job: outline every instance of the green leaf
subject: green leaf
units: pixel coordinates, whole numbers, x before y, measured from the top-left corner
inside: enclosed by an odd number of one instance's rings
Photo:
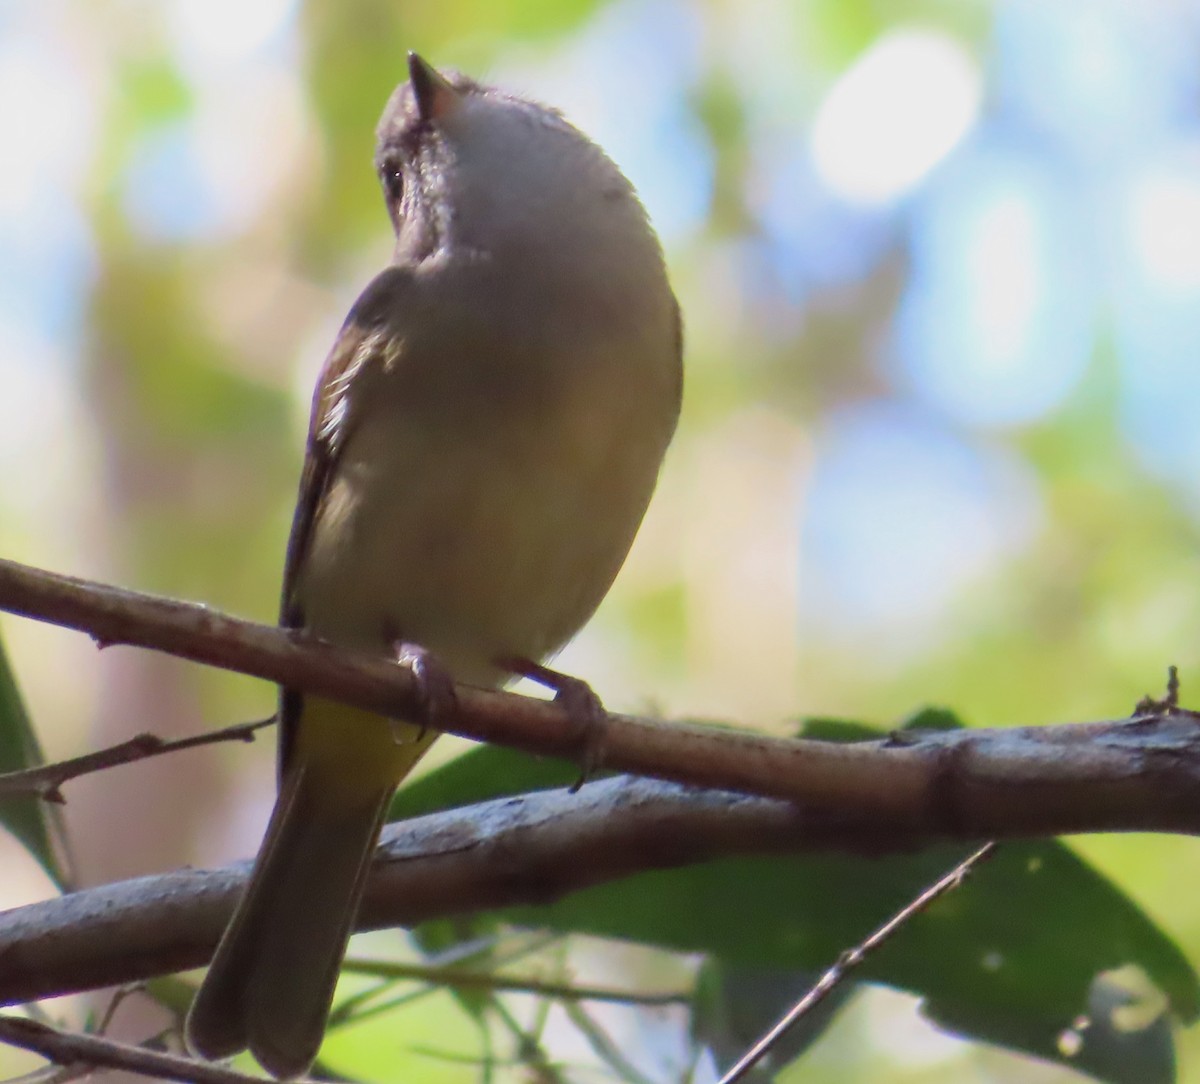
[[[0,799],[0,823],[12,833],[37,861],[60,889],[67,890],[69,878],[59,856],[65,853],[65,833],[59,809],[41,798],[15,797]],[[44,762],[40,746],[26,711],[2,642],[0,642],[0,774],[41,766]]]
[[[920,915],[855,973],[857,979],[881,983],[922,997],[928,1017],[956,1032],[1056,1061],[1118,1084],[1170,1080],[1170,1056],[1163,1059],[1163,1022],[1156,1018],[1115,1045],[1116,1028],[1103,1026],[1095,999],[1108,973],[1133,964],[1163,996],[1163,1010],[1190,1022],[1200,1010],[1200,982],[1182,952],[1124,893],[1062,843],[1048,840],[1006,844],[965,883]],[[499,915],[513,924],[634,941],[674,951],[706,954],[727,968],[811,971],[825,968],[963,858],[968,848],[944,846],[910,854],[871,858],[826,853],[783,858],[734,858],[679,869],[650,872],[584,890],[550,905],[510,908]],[[482,746],[406,788],[392,812],[407,815],[573,781],[572,766]],[[804,732],[829,737],[878,738],[885,733],[862,724],[823,720],[807,725]],[[904,724],[934,729],[959,725],[950,712],[919,713]]]
[[[404,819],[442,810],[533,791],[569,786],[578,779],[580,769],[563,760],[537,758],[518,751],[498,746],[480,745],[401,788],[391,806],[388,820]]]
[[[1088,1009],[1093,984],[1106,972],[1134,963],[1166,996],[1175,1014],[1190,1021],[1197,1012],[1197,977],[1177,948],[1129,899],[1059,842],[1010,844],[960,888],[917,917],[858,971],[858,977],[912,992],[927,999],[930,1015],[963,1033],[1078,1066],[1083,1058],[1063,1056],[1058,1040]],[[958,861],[964,850],[941,847],[913,855],[871,859],[826,855],[779,859],[732,859],[670,871],[653,872],[579,892],[550,906],[509,909],[504,916],[514,923],[637,941],[677,951],[708,953],[733,966],[810,969],[826,967]],[[1100,1079],[1127,1080],[1128,1076],[1107,1074],[1089,1066]]]
[[[998,1045],[1041,1054],[1048,1048],[1056,1050],[1055,1060],[1098,1079],[1119,1084],[1171,1084],[1175,1079],[1176,1064],[1171,1011],[1160,994],[1144,990],[1125,990],[1116,975],[1099,975],[1089,990],[1087,1009],[1067,1028],[1055,1031],[1050,1020],[1018,1020],[1016,1029],[1011,1018],[1003,1014],[992,1019],[972,1011],[972,1006],[924,1003],[922,1013],[944,1029]],[[1037,1039],[1036,1048],[1030,1042],[1031,1035]]]

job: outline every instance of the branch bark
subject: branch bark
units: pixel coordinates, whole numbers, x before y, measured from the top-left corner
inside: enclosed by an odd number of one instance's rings
[[[672,867],[736,853],[781,853],[825,843],[887,848],[889,835],[876,833],[863,818],[847,820],[806,814],[787,803],[623,777],[591,783],[576,795],[560,790],[489,802],[387,826],[359,916],[358,929],[414,925],[432,918],[506,906],[549,902],[584,887],[651,869]],[[0,1004],[16,1003],[78,990],[121,984],[206,964],[248,875],[250,862],[212,870],[183,870],[93,888],[0,914]],[[892,834],[892,844],[902,845],[903,837]]]
[[[812,810],[849,811],[932,836],[945,831],[973,838],[1133,830],[1192,832],[1200,830],[1200,714],[1149,702],[1137,719],[962,733],[896,734],[889,740],[848,745],[776,738],[725,727],[609,715],[604,738],[602,767],[643,776],[797,802]],[[395,717],[413,716],[422,710],[410,672],[388,661],[345,651],[291,632],[230,617],[200,606],[127,591],[0,560],[0,609],[86,632],[102,645],[131,644],[244,673]],[[581,751],[579,730],[556,704],[524,696],[459,686],[457,711],[442,727],[463,737],[515,747],[534,754],[574,759]]]
[[[1025,728],[896,734],[885,740],[848,745],[771,738],[724,728],[610,716],[604,746],[605,766],[713,790],[621,779],[589,784],[580,795],[551,792],[431,816],[388,829],[361,916],[362,928],[414,924],[436,916],[549,900],[601,881],[733,854],[783,853],[823,846],[881,852],[946,841],[1130,830],[1198,832],[1200,822],[1200,716],[1167,702],[1142,704],[1134,720]],[[134,980],[203,964],[221,933],[248,866],[212,871],[188,870],[90,890],[0,915],[0,1002],[13,1002]],[[409,672],[391,664],[189,605],[68,578],[0,561],[0,608],[82,630],[104,644],[129,643],[252,674],[396,717],[419,710]],[[579,732],[554,703],[460,686],[458,711],[446,730],[544,755],[572,756]]]
[[[852,809],[838,813],[803,809],[791,803],[618,776],[587,785],[580,793],[558,790],[493,801],[387,826],[358,919],[358,930],[410,926],[435,918],[512,906],[548,903],[584,888],[639,873],[732,856],[783,854],[832,849],[875,855],[913,850],[937,840],[972,839],[971,832],[947,822],[936,835]],[[251,864],[245,862],[215,870],[184,870],[97,887],[0,914],[0,1005],[137,981],[207,963],[242,888]]]

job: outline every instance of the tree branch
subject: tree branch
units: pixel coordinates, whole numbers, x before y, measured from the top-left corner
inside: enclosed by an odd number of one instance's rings
[[[591,783],[576,795],[560,789],[453,810],[387,826],[359,916],[359,929],[415,925],[431,918],[511,905],[547,902],[585,887],[648,869],[669,868],[733,853],[781,853],[829,841],[887,848],[886,837],[860,819],[843,826],[835,820],[802,813],[787,803],[622,777]],[[0,1004],[22,1002],[77,990],[116,985],[206,964],[245,883],[249,862],[212,871],[186,869],[85,890],[0,914]]]
[[[252,722],[236,724],[219,730],[172,740],[163,739],[151,733],[143,733],[125,741],[94,752],[39,767],[0,774],[0,800],[15,797],[37,797],[50,802],[61,803],[65,801],[60,789],[64,783],[84,775],[190,748],[227,741],[252,742],[258,730],[274,724],[274,718]]]
[[[119,1042],[97,1035],[68,1032],[34,1020],[0,1014],[0,1041],[41,1054],[53,1063],[65,1067],[84,1065],[130,1071],[147,1077],[177,1081],[183,1084],[262,1084],[262,1079],[207,1063]]]
[[[914,832],[974,838],[1121,830],[1200,832],[1200,715],[1150,701],[1148,711],[1133,720],[986,731],[897,734],[890,739],[849,745],[777,738],[719,727],[609,715],[603,746],[604,767],[694,785],[791,800],[811,809],[847,811]],[[422,710],[409,671],[388,661],[338,649],[302,635],[225,616],[203,607],[65,577],[0,560],[0,609],[87,632],[104,646],[120,643],[141,646],[252,675],[396,717],[415,716]],[[457,710],[443,728],[464,737],[516,747],[534,754],[573,758],[581,751],[579,730],[563,710],[548,701],[459,685]]]
[[[555,790],[443,812],[386,827],[358,920],[358,929],[416,925],[429,919],[511,906],[547,903],[587,887],[652,869],[666,869],[728,856],[786,854],[826,848],[877,855],[913,850],[935,839],[971,839],[970,831],[947,822],[937,836],[860,811],[833,813],[802,809],[790,803],[619,776],[589,784],[578,794]],[[249,862],[214,870],[182,870],[90,889],[0,914],[0,1003],[12,1003],[130,982],[207,963],[245,882]]]
[[[944,841],[1128,830],[1200,832],[1200,717],[1168,700],[1144,702],[1134,720],[985,731],[899,732],[884,740],[848,745],[767,737],[724,728],[610,716],[604,744],[606,766],[717,790],[702,791],[621,778],[591,784],[579,795],[549,792],[426,817],[387,830],[360,918],[362,928],[415,924],[437,916],[554,899],[592,884],[640,872],[737,854],[785,853],[820,847],[885,852]],[[248,866],[212,871],[189,870],[89,890],[0,915],[0,1002],[20,1001],[145,978],[206,963],[233,906]],[[0,608],[89,632],[102,644],[131,643],[240,671],[397,717],[419,712],[411,677],[403,667],[189,605],[54,575],[0,560]],[[460,686],[458,711],[446,730],[539,753],[570,757],[577,749],[578,729],[552,702]]]

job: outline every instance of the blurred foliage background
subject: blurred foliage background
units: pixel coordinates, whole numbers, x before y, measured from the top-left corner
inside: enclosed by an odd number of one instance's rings
[[[273,621],[311,385],[347,307],[390,252],[389,226],[370,165],[374,124],[409,49],[554,104],[609,150],[638,186],[667,247],[688,330],[684,419],[650,516],[613,595],[561,662],[594,683],[611,707],[717,718],[787,733],[802,714],[894,721],[924,703],[946,703],[977,726],[1121,716],[1177,662],[1186,701],[1200,658],[1200,15],[1193,2],[1011,0],[444,0],[2,0],[0,33],[0,553]],[[266,742],[133,766],[71,784],[67,813],[81,878],[93,881],[251,853],[272,798],[270,749]],[[81,636],[8,619],[1,626],[48,755],[68,755],[148,728],[169,735],[270,713],[274,692],[258,683],[120,649],[100,654]],[[881,992],[860,1000],[796,1071],[811,1080],[1061,1080],[1070,1074],[948,1039],[918,1020],[910,1000]],[[1199,852],[1192,840],[1135,836],[1077,843],[1200,961]],[[396,1022],[388,1041],[424,1046],[471,1027],[446,998]],[[27,902],[50,891],[34,864],[5,839],[0,904]],[[415,1055],[404,1063],[408,1079],[476,1080],[475,1066]],[[1182,1034],[1182,1079],[1200,1081],[1200,1037]],[[659,1034],[642,1037],[653,1079],[671,1078]],[[604,952],[604,967],[645,978],[645,960]],[[566,1037],[564,1057],[586,1056]]]

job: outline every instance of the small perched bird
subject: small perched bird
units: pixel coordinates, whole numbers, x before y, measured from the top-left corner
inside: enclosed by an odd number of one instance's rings
[[[281,622],[332,643],[413,664],[436,660],[455,681],[495,687],[556,652],[593,614],[623,563],[650,498],[680,410],[681,324],[658,240],[630,183],[601,150],[555,111],[456,74],[443,75],[410,53],[409,79],[395,90],[378,125],[375,162],[397,239],[392,262],[356,300],[328,356],[314,395],[306,456],[285,566]],[[436,735],[423,720],[394,720],[284,689],[280,709],[279,794],[253,872],[187,1018],[187,1044],[199,1055],[219,1059],[247,1048],[277,1078],[306,1072],[317,1053],[371,857],[393,792]]]

